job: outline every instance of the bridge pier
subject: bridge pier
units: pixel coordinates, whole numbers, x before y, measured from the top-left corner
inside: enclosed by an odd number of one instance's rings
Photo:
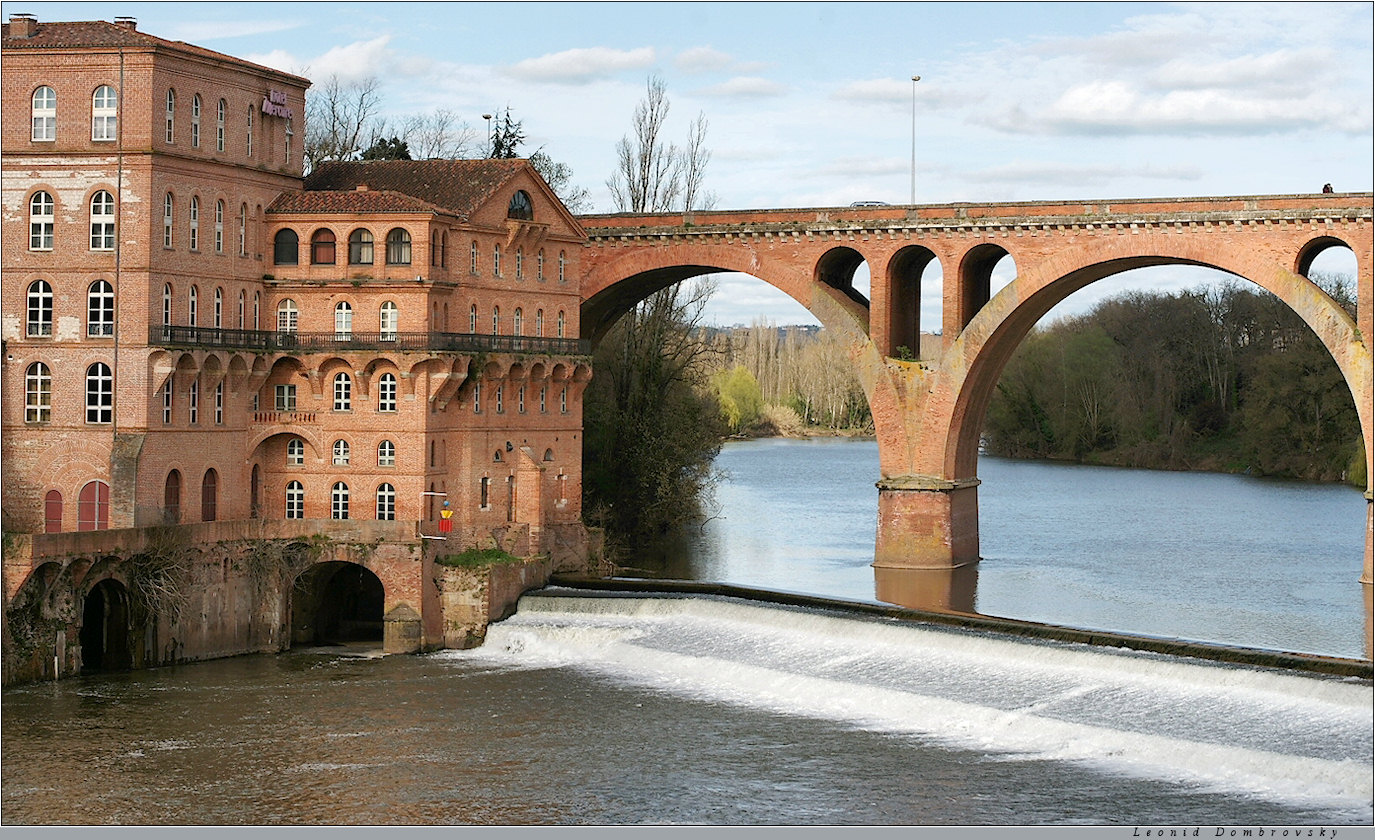
[[[950,569],[977,563],[979,559],[977,479],[948,480],[926,475],[904,475],[883,478],[877,484],[879,495],[874,567],[896,569]]]

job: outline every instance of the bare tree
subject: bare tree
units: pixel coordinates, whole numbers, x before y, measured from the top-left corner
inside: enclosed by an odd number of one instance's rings
[[[381,133],[375,131],[381,100],[381,86],[377,77],[368,77],[359,81],[343,83],[333,74],[326,83],[312,91],[307,100],[306,115],[305,163],[307,172],[323,161],[353,159]]]
[[[567,164],[555,161],[541,149],[533,153],[528,160],[571,213],[579,213],[587,210],[590,204],[589,191],[585,188],[578,186],[572,182],[572,169]]]
[[[652,75],[647,81],[645,98],[636,105],[633,121],[633,138],[624,135],[617,145],[617,169],[607,182],[618,212],[662,212],[672,210],[683,190],[683,156],[677,146],[663,139],[662,134],[670,106],[663,79]]]
[[[407,143],[413,158],[420,160],[431,159],[453,159],[473,157],[479,152],[476,146],[478,132],[465,121],[459,120],[456,114],[446,109],[439,109],[427,115],[411,115],[402,122],[399,130],[389,131],[384,126],[377,132],[380,137],[394,134]]]
[[[717,200],[714,193],[702,193],[702,182],[711,154],[705,143],[706,139],[707,123],[704,113],[700,112],[690,127],[688,144],[683,156],[683,211],[688,212],[700,209],[710,209],[715,206]]]

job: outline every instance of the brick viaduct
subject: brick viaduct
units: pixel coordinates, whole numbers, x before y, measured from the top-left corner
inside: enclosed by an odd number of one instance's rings
[[[707,272],[742,272],[775,286],[812,312],[825,327],[845,337],[872,410],[880,450],[879,513],[875,569],[955,569],[978,561],[977,458],[982,422],[1000,373],[1017,346],[1040,318],[1068,295],[1096,281],[1129,269],[1170,264],[1214,267],[1253,282],[1285,301],[1323,341],[1346,379],[1358,408],[1369,480],[1375,479],[1375,408],[1372,404],[1372,309],[1372,193],[902,206],[581,216],[590,238],[582,259],[582,337],[597,339],[630,307],[661,287]],[[1356,255],[1358,309],[1355,321],[1306,276],[1317,253],[1344,245]],[[943,268],[943,324],[919,324],[920,277],[932,259]],[[940,327],[943,336],[940,357],[903,361],[898,347],[918,348],[920,330]],[[1018,276],[995,295],[989,294],[992,269],[1007,254],[1014,259]],[[1368,484],[1364,584],[1372,581],[1372,484]],[[854,271],[864,261],[871,269],[871,300],[852,288]]]

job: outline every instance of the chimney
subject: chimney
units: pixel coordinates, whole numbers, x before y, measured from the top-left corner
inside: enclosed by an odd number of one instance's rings
[[[118,16],[114,18],[114,23],[119,26],[132,30],[136,29],[137,22],[136,18],[129,16]]]
[[[9,34],[10,38],[30,38],[36,33],[37,25],[37,20],[32,14],[24,13],[11,14]]]

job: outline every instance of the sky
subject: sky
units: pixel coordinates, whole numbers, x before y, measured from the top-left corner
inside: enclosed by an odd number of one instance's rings
[[[615,145],[631,128],[633,112],[651,74],[663,78],[670,100],[668,139],[683,145],[692,119],[704,115],[711,156],[704,181],[720,209],[836,206],[862,200],[903,204],[912,200],[914,152],[916,202],[1088,199],[1316,192],[1327,182],[1340,192],[1372,190],[1372,3],[657,3],[4,2],[3,13],[30,12],[42,21],[137,18],[139,29],[325,81],[375,77],[382,83],[386,112],[395,118],[447,108],[485,137],[484,115],[509,108],[527,132],[526,155],[540,149],[572,168],[574,182],[590,191],[593,212],[615,211],[606,182],[615,168]],[[706,317],[714,323],[816,323],[803,308],[759,280],[723,274]],[[1217,279],[1209,270],[1164,267],[1117,275],[1074,295],[1047,317],[1081,311],[1103,296],[1131,288],[1178,289]],[[939,324],[939,272],[923,277],[922,325]],[[1010,259],[995,271],[995,288],[1016,274]],[[1348,253],[1318,268],[1355,270]]]

